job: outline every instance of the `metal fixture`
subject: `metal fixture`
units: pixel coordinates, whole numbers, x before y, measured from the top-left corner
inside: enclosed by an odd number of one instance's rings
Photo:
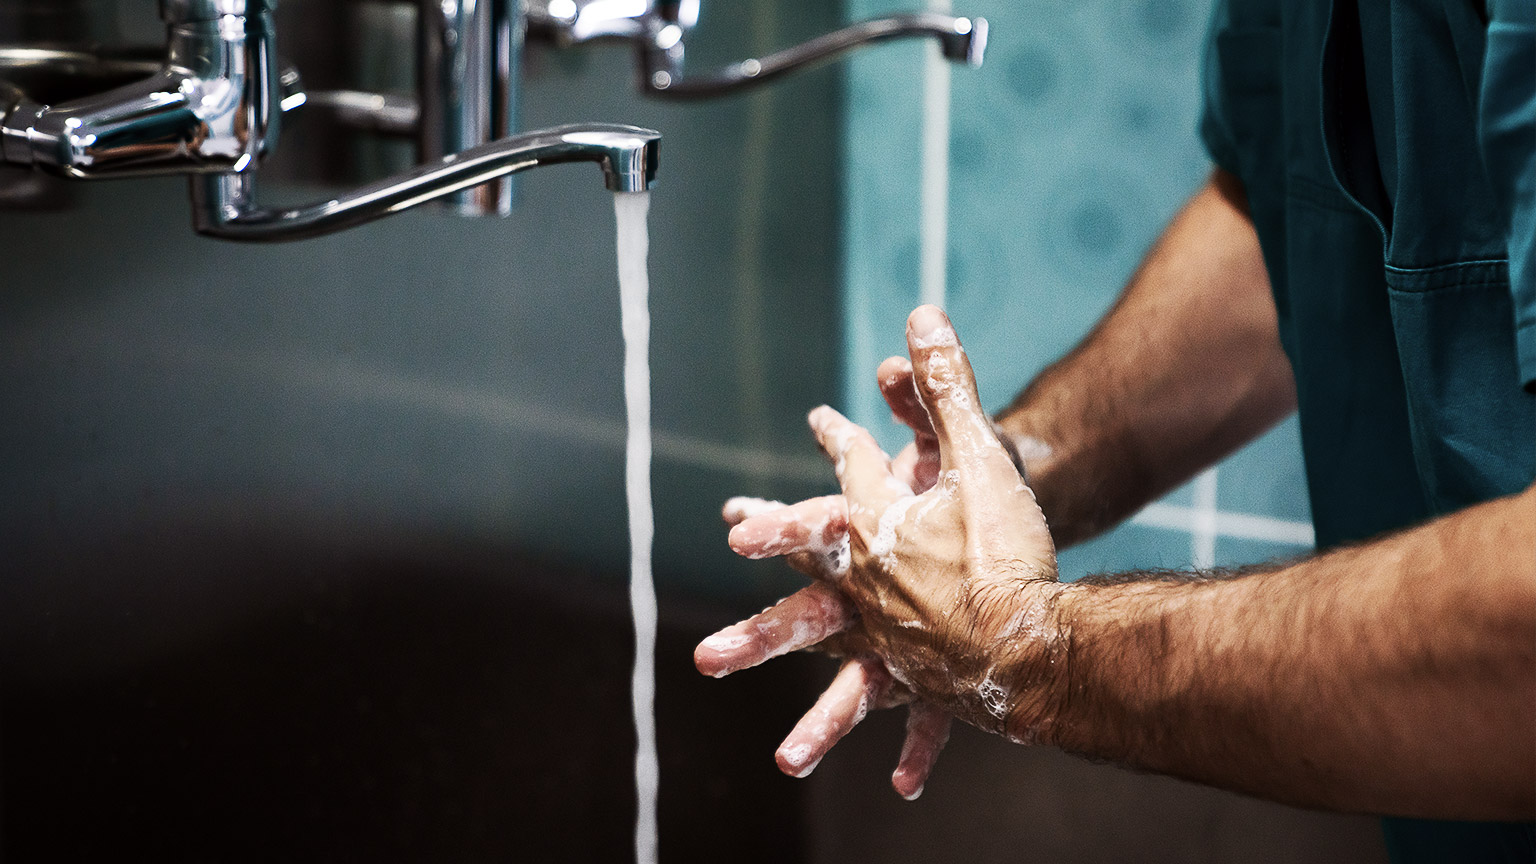
[[[989,27],[985,18],[966,18],[928,12],[902,14],[863,21],[760,58],[749,58],[711,73],[684,73],[686,36],[698,22],[700,0],[528,0],[528,36],[548,39],[561,46],[600,40],[626,40],[637,45],[642,73],[641,90],[654,95],[681,98],[697,98],[723,95],[772,80],[784,74],[840,55],[860,45],[907,37],[937,38],[946,59],[981,66]]]
[[[362,187],[338,198],[296,208],[265,209],[256,205],[255,182],[259,162],[277,143],[281,113],[309,101],[294,70],[279,71],[271,15],[275,0],[161,0],[168,36],[168,54],[158,65],[53,49],[8,48],[0,52],[0,103],[0,164],[32,167],[69,178],[86,179],[144,175],[191,174],[195,228],[202,234],[235,240],[272,241],[311,237],[351,227],[431,201],[459,196],[476,187],[489,188],[478,206],[491,206],[498,179],[545,164],[592,160],[602,167],[607,187],[616,191],[644,190],[654,181],[660,134],[636,127],[607,124],[574,125],[506,137],[496,128],[458,126],[441,119],[454,112],[428,113],[427,120],[442,124],[442,155],[425,166]],[[367,93],[331,92],[314,101],[355,122],[395,132],[417,123],[415,107]],[[29,82],[28,72],[36,83],[148,75],[111,89],[55,103],[39,101],[13,81]]]
[[[441,162],[366,186],[339,198],[298,208],[262,209],[254,201],[254,170],[193,178],[194,223],[201,234],[235,240],[272,241],[302,239],[349,228],[525,170],[546,165],[582,161],[596,162],[602,168],[607,188],[616,192],[644,191],[654,182],[660,134],[639,127],[601,124],[576,124],[505,138],[446,156]]]
[[[139,82],[53,106],[16,98],[0,104],[0,152],[7,163],[34,166],[76,179],[158,173],[242,171],[251,166],[276,141],[280,112],[271,13],[262,0],[163,0],[169,47],[161,69]]]
[[[514,132],[523,34],[522,0],[423,0],[418,7],[418,90],[420,94],[418,157],[424,163],[509,135]],[[457,193],[452,201],[463,214],[505,215],[511,211],[510,179]]]
[[[923,12],[867,20],[774,53],[706,72],[685,70],[685,46],[699,18],[700,0],[416,0],[417,97],[352,90],[305,91],[297,71],[279,64],[273,15],[277,0],[159,0],[167,36],[164,52],[115,55],[61,44],[0,45],[0,169],[1,194],[19,188],[17,165],[76,179],[162,174],[193,174],[193,189],[197,229],[205,234],[243,240],[287,239],[338,230],[426,201],[442,199],[464,214],[507,214],[511,205],[510,174],[553,161],[589,160],[603,163],[610,182],[628,188],[641,181],[615,166],[639,158],[648,184],[656,165],[656,132],[617,126],[564,127],[515,136],[520,67],[526,37],[569,46],[601,40],[630,42],[638,51],[642,92],[669,98],[709,97],[737,92],[869,43],[905,37],[935,38],[946,58],[979,66],[986,46],[987,20]],[[388,136],[415,135],[421,167],[309,207],[269,210],[255,206],[255,170],[278,141],[282,114],[300,106],[327,113],[347,127]],[[0,21],[46,19],[46,33],[71,31],[91,43],[101,35],[86,8],[61,16],[54,0],[0,0]],[[108,0],[68,0],[94,9]]]

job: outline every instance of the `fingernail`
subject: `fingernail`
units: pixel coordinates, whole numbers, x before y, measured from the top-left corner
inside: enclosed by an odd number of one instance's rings
[[[763,550],[757,549],[748,530],[744,527],[747,523],[743,522],[735,526],[729,531],[727,539],[729,548],[738,555],[752,559],[771,556],[756,554]]]
[[[909,794],[902,795],[903,798],[908,801],[916,801],[922,794],[925,787],[919,785],[914,791]]]
[[[727,631],[722,631],[708,637],[701,642],[699,646],[718,653],[723,653],[744,647],[754,640],[750,634],[740,633],[727,635]]]
[[[810,760],[810,747],[804,744],[782,746],[777,755],[781,768],[787,769],[785,772],[796,778],[803,778],[810,775],[819,764],[820,758]]]
[[[947,317],[938,307],[931,305],[924,305],[917,308],[909,317],[909,328],[914,338],[920,343],[920,348],[943,344],[955,344],[955,335]]]

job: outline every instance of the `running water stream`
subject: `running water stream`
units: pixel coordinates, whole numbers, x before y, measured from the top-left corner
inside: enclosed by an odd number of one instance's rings
[[[656,864],[658,852],[657,798],[659,778],[654,709],[655,685],[654,671],[657,624],[657,607],[651,559],[654,524],[650,482],[651,459],[648,282],[647,265],[648,245],[647,220],[649,192],[619,192],[615,194],[618,270],[625,349],[624,382],[627,422],[626,485],[631,551],[630,597],[635,636],[635,649],[632,679],[632,709],[637,742],[635,776],[638,808],[635,832],[635,864]]]

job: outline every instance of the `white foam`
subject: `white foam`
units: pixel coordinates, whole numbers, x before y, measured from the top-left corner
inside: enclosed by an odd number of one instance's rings
[[[1039,461],[1047,459],[1053,454],[1053,450],[1048,443],[1038,438],[1027,435],[1010,435],[1014,448],[1022,460],[1026,462]]]
[[[921,496],[910,496],[900,499],[887,507],[879,519],[877,535],[870,543],[869,552],[888,571],[895,563],[894,548],[896,544],[896,529],[903,521],[908,511],[920,500]]]
[[[849,534],[844,530],[836,547],[823,556],[823,560],[831,574],[835,577],[844,577],[849,573],[851,566],[851,543]]]
[[[787,505],[779,501],[751,497],[740,496],[729,499],[724,505],[723,512],[726,517],[736,521],[742,520],[784,509]]]
[[[992,717],[999,719],[1007,719],[1007,702],[1010,695],[1008,691],[992,679],[992,674],[995,670],[995,666],[988,669],[984,680],[978,685],[977,690],[983,706]]]

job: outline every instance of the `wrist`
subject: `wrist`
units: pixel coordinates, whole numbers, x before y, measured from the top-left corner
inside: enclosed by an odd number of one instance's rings
[[[1073,689],[1072,675],[1074,643],[1070,609],[1077,596],[1074,586],[1057,582],[1032,583],[1023,590],[1034,595],[1025,606],[1034,608],[1015,617],[1022,622],[1010,638],[1002,656],[1008,658],[1004,677],[1015,696],[1002,720],[1001,733],[1010,740],[1022,744],[1056,744],[1056,736],[1063,725]]]

